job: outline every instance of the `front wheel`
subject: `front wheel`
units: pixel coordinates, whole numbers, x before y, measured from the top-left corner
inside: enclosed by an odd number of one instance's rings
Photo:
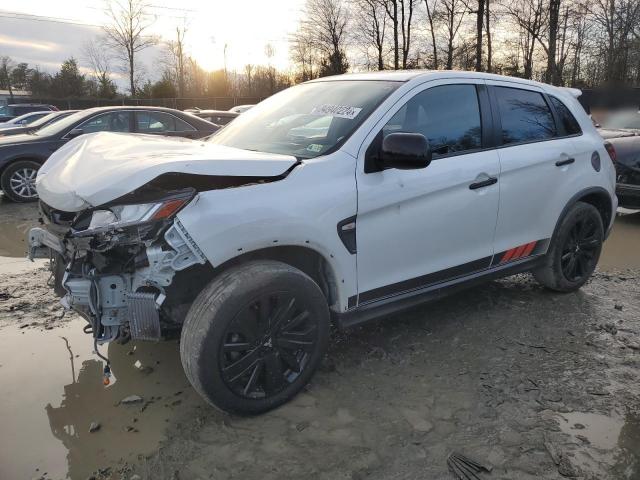
[[[577,290],[587,281],[595,269],[600,255],[604,238],[604,231],[602,219],[597,209],[592,205],[578,201],[568,211],[555,234],[546,257],[545,264],[532,272],[536,280],[544,286],[555,291],[568,292]]]
[[[40,168],[40,164],[34,161],[28,160],[19,160],[7,166],[0,177],[0,184],[5,195],[11,200],[15,202],[27,202],[36,201],[38,197],[36,190],[35,183],[38,169]]]
[[[254,261],[228,270],[213,280],[197,297],[187,315],[182,332],[180,350],[184,370],[193,387],[211,404],[225,411],[242,414],[258,414],[277,407],[295,396],[307,383],[319,365],[327,348],[329,332],[329,312],[326,299],[317,284],[304,273],[283,263],[272,261]]]

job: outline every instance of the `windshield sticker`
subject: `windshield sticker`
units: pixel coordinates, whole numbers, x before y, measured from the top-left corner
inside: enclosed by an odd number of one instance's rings
[[[311,144],[307,146],[306,150],[317,153],[321,151],[323,147],[323,145],[319,144]]]
[[[348,119],[354,119],[360,112],[363,108],[354,107],[346,105],[337,105],[325,104],[314,107],[311,113],[312,115],[325,116],[329,116]]]

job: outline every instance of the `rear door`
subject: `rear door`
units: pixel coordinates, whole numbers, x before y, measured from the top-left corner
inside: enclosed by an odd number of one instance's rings
[[[538,87],[507,82],[488,81],[496,127],[496,140],[500,162],[500,205],[496,229],[494,265],[520,259],[532,255],[545,252],[559,216],[566,203],[567,183],[571,181],[572,172],[575,167],[575,147],[571,138],[560,135],[548,96]]]

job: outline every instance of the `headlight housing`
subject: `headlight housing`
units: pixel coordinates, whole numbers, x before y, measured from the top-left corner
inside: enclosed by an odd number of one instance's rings
[[[126,230],[132,227],[152,227],[159,222],[170,219],[193,198],[195,191],[189,191],[175,194],[159,199],[142,203],[122,204],[108,204],[89,211],[79,217],[74,224],[72,232],[74,236],[85,236],[108,232]]]

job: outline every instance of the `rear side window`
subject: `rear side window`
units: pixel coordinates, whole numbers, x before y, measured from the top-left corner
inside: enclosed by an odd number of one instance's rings
[[[551,102],[560,120],[561,125],[564,129],[564,134],[569,135],[576,135],[582,133],[579,125],[577,121],[571,112],[565,104],[560,100],[553,96],[549,96]]]
[[[136,112],[137,131],[143,133],[157,133],[174,132],[191,131],[195,130],[191,125],[172,115],[163,112],[149,111],[144,112]]]
[[[495,87],[495,94],[501,119],[502,129],[502,144],[510,144],[546,140],[556,136],[556,130],[553,115],[543,96],[538,92],[506,87]]]
[[[481,141],[482,137],[480,113],[475,85],[445,85],[430,88],[418,94],[408,101],[389,121],[383,128],[383,136],[396,132],[419,133],[425,136],[428,140],[432,149],[434,158],[440,156],[462,152],[481,148]]]

